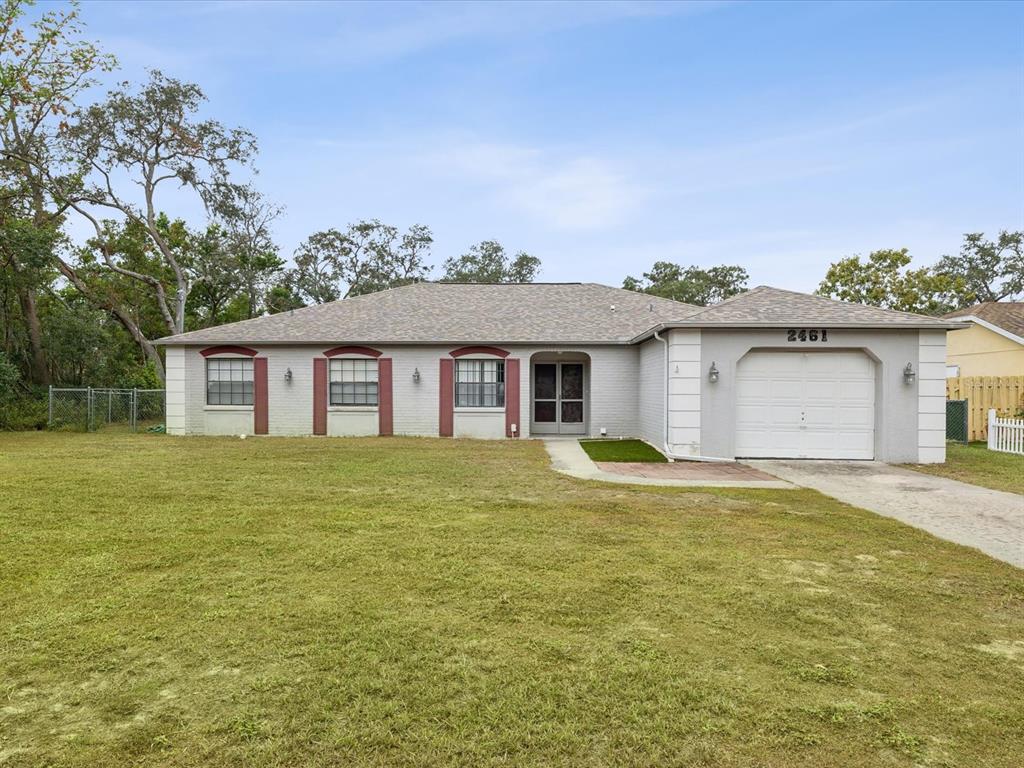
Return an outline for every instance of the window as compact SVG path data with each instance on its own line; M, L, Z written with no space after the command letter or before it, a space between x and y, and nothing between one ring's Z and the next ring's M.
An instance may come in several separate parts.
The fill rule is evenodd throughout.
M330 360L329 391L329 402L331 406L378 406L378 364L376 359L354 359L342 358Z
M253 405L253 360L249 358L212 358L207 360L207 405Z
M505 407L504 360L471 360L457 359L455 363L455 407Z
M946 370L946 378L956 378L960 376L960 365L947 365Z

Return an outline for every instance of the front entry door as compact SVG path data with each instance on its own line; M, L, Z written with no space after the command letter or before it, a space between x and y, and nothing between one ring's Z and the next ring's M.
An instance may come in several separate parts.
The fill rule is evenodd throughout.
M535 363L533 371L533 395L531 432L539 434L586 434L585 416L584 381L584 364L577 362Z

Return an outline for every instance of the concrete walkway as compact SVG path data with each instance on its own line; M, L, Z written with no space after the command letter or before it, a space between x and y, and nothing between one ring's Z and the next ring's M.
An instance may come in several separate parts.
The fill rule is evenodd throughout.
M810 461L773 461L750 461L753 466L798 485L814 489L846 503L894 518L944 539L976 548L993 557L1024 569L1024 496L989 489L876 462Z
M560 473L583 479L625 484L684 487L716 487L792 489L794 485L759 472L747 472L727 470L713 463L687 462L677 462L673 464L652 464L647 466L660 468L640 473L627 467L624 473L608 471L595 464L581 447L577 439L553 438L543 440L552 462L553 468ZM602 462L603 467L608 467L608 463Z

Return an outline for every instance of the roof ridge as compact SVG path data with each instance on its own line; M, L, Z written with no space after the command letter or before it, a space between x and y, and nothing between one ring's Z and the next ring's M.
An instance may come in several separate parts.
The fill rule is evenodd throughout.
M920 318L934 320L939 320L941 317L920 313L910 312L883 307L875 305L864 304L856 302L833 298L815 293L804 293L787 289L776 288L769 286L759 286L776 292L822 300L853 307L876 309L881 311L905 316L915 318Z

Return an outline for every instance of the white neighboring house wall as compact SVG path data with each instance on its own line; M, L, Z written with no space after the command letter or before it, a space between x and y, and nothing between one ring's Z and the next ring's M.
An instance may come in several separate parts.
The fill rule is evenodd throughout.
M665 344L653 338L642 343L639 349L639 369L638 412L639 436L660 451L665 447L666 409L666 398L665 394L667 382L665 362Z
M917 381L918 393L918 463L943 463L945 459L946 426L945 422L946 394L946 330L920 330L919 338Z
M185 360L185 347L170 347L166 349L165 370L165 426L168 434L177 435L186 434L188 430L186 416L187 404Z
M667 333L669 347L668 376L668 450L671 455L682 457L699 457L701 453L701 389L703 369L701 350L701 329L676 329Z

